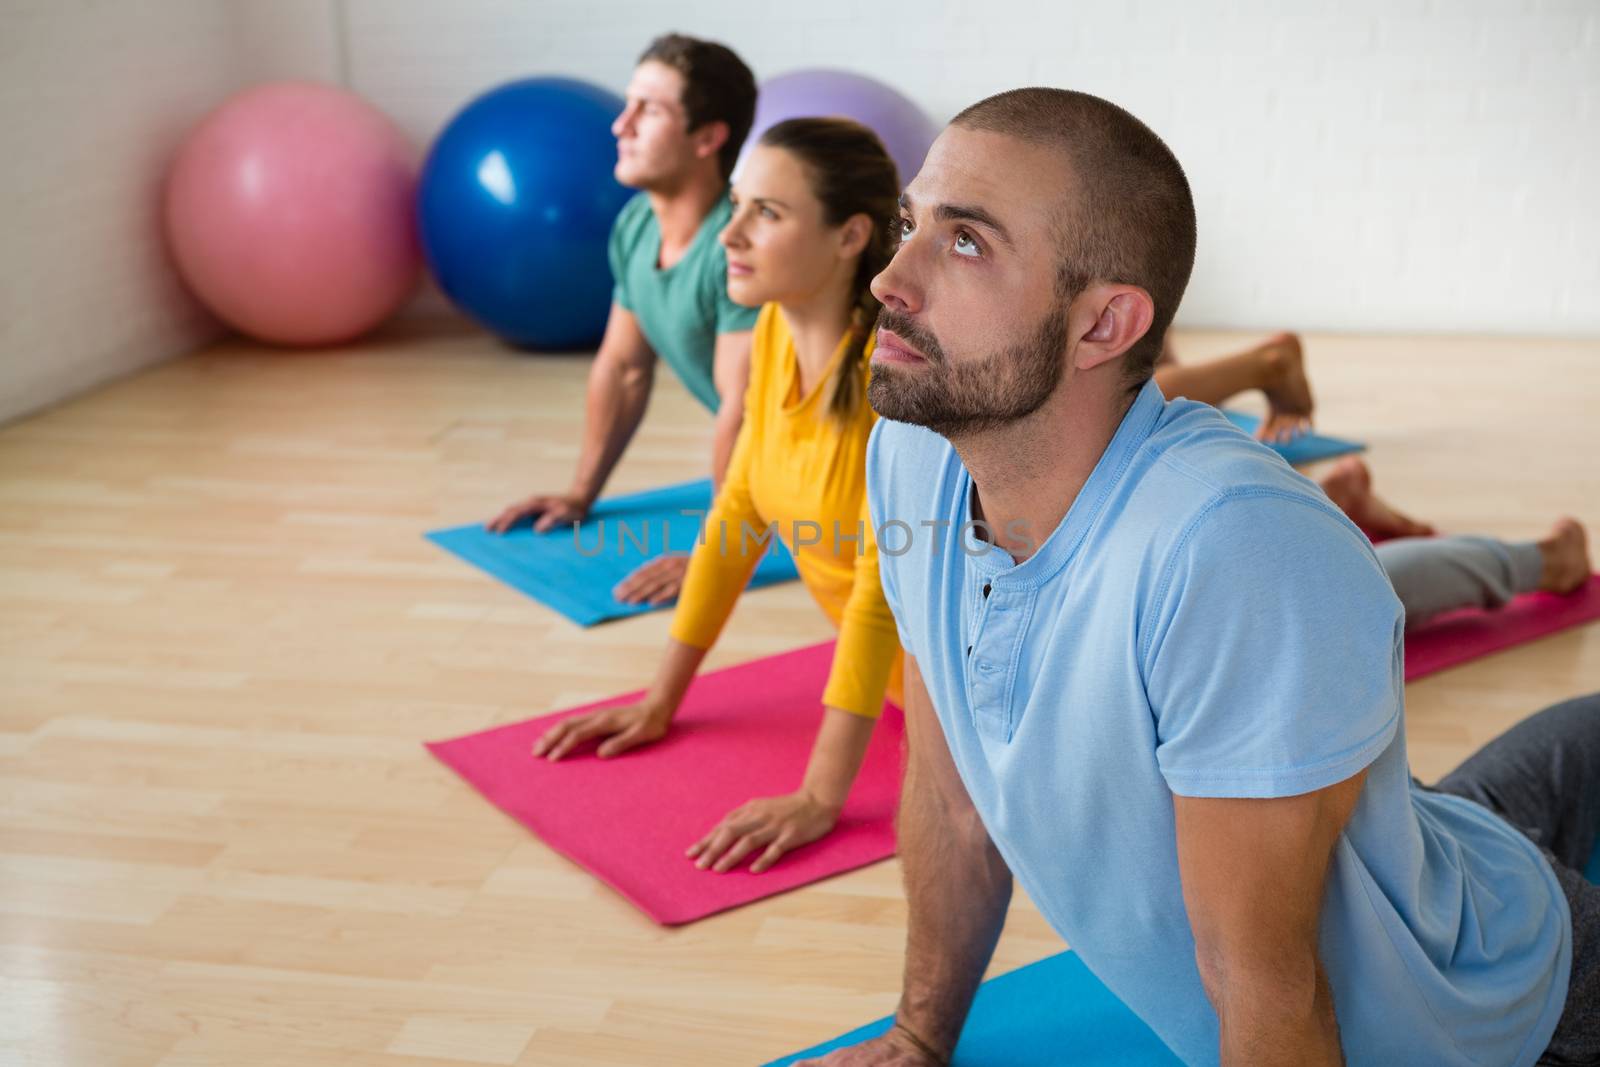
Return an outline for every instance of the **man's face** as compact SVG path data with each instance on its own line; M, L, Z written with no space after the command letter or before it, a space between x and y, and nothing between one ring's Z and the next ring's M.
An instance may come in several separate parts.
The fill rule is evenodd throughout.
M632 188L647 189L674 184L693 164L695 156L688 129L688 117L681 101L684 85L682 75L673 68L655 61L647 61L636 67L626 92L625 108L611 126L617 140L618 158L613 172L619 183Z
M873 292L883 303L868 395L872 408L887 418L926 426L947 437L991 429L1032 413L1057 389L1064 371L1068 346L1067 310L1057 288L1060 218L1067 196L1068 167L1058 153L999 134L950 126L939 136L902 200L901 246L888 266L872 283Z

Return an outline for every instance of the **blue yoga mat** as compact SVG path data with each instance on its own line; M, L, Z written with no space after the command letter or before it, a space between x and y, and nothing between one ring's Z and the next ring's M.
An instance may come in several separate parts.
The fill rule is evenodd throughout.
M1358 442L1309 433L1284 444L1262 442L1277 452L1293 467L1366 450L1365 445ZM1260 422L1257 417L1223 408L1222 413L1233 423L1246 433L1254 435Z
M953 1067L1043 1067L1057 1063L1123 1065L1138 1067L1181 1064L1179 1060L1134 1013L1119 1001L1082 963L1073 952L1067 951L984 982L980 987L954 1057ZM771 1062L767 1067L784 1067L797 1061L868 1040L888 1030L893 1017L885 1017L825 1043ZM1599 841L1584 871L1588 880L1600 885L1600 845Z
M953 1067L1054 1067L1063 1063L1125 1067L1179 1067L1181 1061L1085 967L1075 953L1067 951L992 979L981 985L955 1053ZM773 1062L767 1067L780 1067L866 1040L888 1030L893 1017L886 1017L825 1043Z
M620 603L610 590L642 564L668 551L686 553L694 547L711 500L710 481L704 479L599 501L576 532L570 526L538 535L526 524L504 534L491 534L479 523L430 532L426 538L515 589L537 599L583 627L660 608ZM752 588L797 578L792 557L781 541L775 540L749 581ZM701 512L699 516L681 514L686 510Z

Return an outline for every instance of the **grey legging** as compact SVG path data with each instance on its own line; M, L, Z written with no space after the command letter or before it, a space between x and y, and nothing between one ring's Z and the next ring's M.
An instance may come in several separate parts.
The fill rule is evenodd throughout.
M1432 788L1478 802L1522 831L1544 851L1566 896L1572 919L1572 965L1565 1010L1550 1045L1539 1062L1557 1067L1600 1064L1600 887L1586 881L1581 873L1600 833L1600 697L1599 693L1558 704L1526 719L1478 751Z
M1507 543L1481 537L1452 536L1397 539L1376 544L1376 553L1406 611L1406 626L1408 630L1441 612L1463 607L1499 608L1516 595L1538 589L1544 567L1541 554L1535 542Z

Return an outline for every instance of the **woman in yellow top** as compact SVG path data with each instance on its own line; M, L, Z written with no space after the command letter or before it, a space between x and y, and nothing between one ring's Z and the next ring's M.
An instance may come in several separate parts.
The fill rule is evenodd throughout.
M865 494L865 449L875 417L865 399L871 342L879 305L867 286L893 255L899 182L894 165L874 133L842 119L797 119L775 125L762 136L733 186L734 212L719 239L727 250L729 295L739 304L763 307L754 330L744 421L725 478L687 570L665 657L643 702L567 718L543 734L533 754L557 761L585 740L598 739L602 759L663 737L705 653L717 637L762 552L761 536L772 527L792 546L801 579L840 632L822 701L823 717L800 787L792 793L749 800L687 850L701 868L729 871L760 848L750 871L764 872L784 853L831 832L861 763L886 694L897 702L900 660L896 629L879 584L877 552Z

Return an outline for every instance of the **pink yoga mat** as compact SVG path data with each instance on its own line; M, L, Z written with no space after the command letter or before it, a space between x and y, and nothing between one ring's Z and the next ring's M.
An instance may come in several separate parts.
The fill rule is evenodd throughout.
M589 749L553 765L530 756L531 745L549 724L570 714L638 699L634 693L428 746L431 751L502 810L528 827L552 847L592 872L661 924L682 924L886 858L896 851L892 822L898 791L903 715L888 704L838 827L829 837L790 854L761 876L742 869L720 875L696 869L682 852L733 808L753 797L781 792L799 782L815 733L833 646L830 642L698 677L669 736L653 746L602 762ZM1406 638L1407 681L1600 617L1600 575L1583 589L1567 596L1523 595L1499 611L1465 610L1444 614Z
M733 809L751 798L787 792L800 782L821 715L820 698L831 662L832 641L697 677L666 739L603 762L587 747L555 764L531 757L531 745L549 724L577 712L629 702L642 694L633 693L452 740L428 744L430 750L494 803L553 847L606 882L657 922L668 925L688 922L893 856L893 815L898 796L903 718L899 709L887 704L836 830L827 837L784 856L776 866L757 876L743 868L722 874L699 870L682 853Z
M1405 637L1405 676L1408 682L1501 649L1521 644L1576 625L1600 619L1600 575L1594 575L1585 586L1570 594L1535 593L1518 596L1500 610L1465 609L1439 615Z

